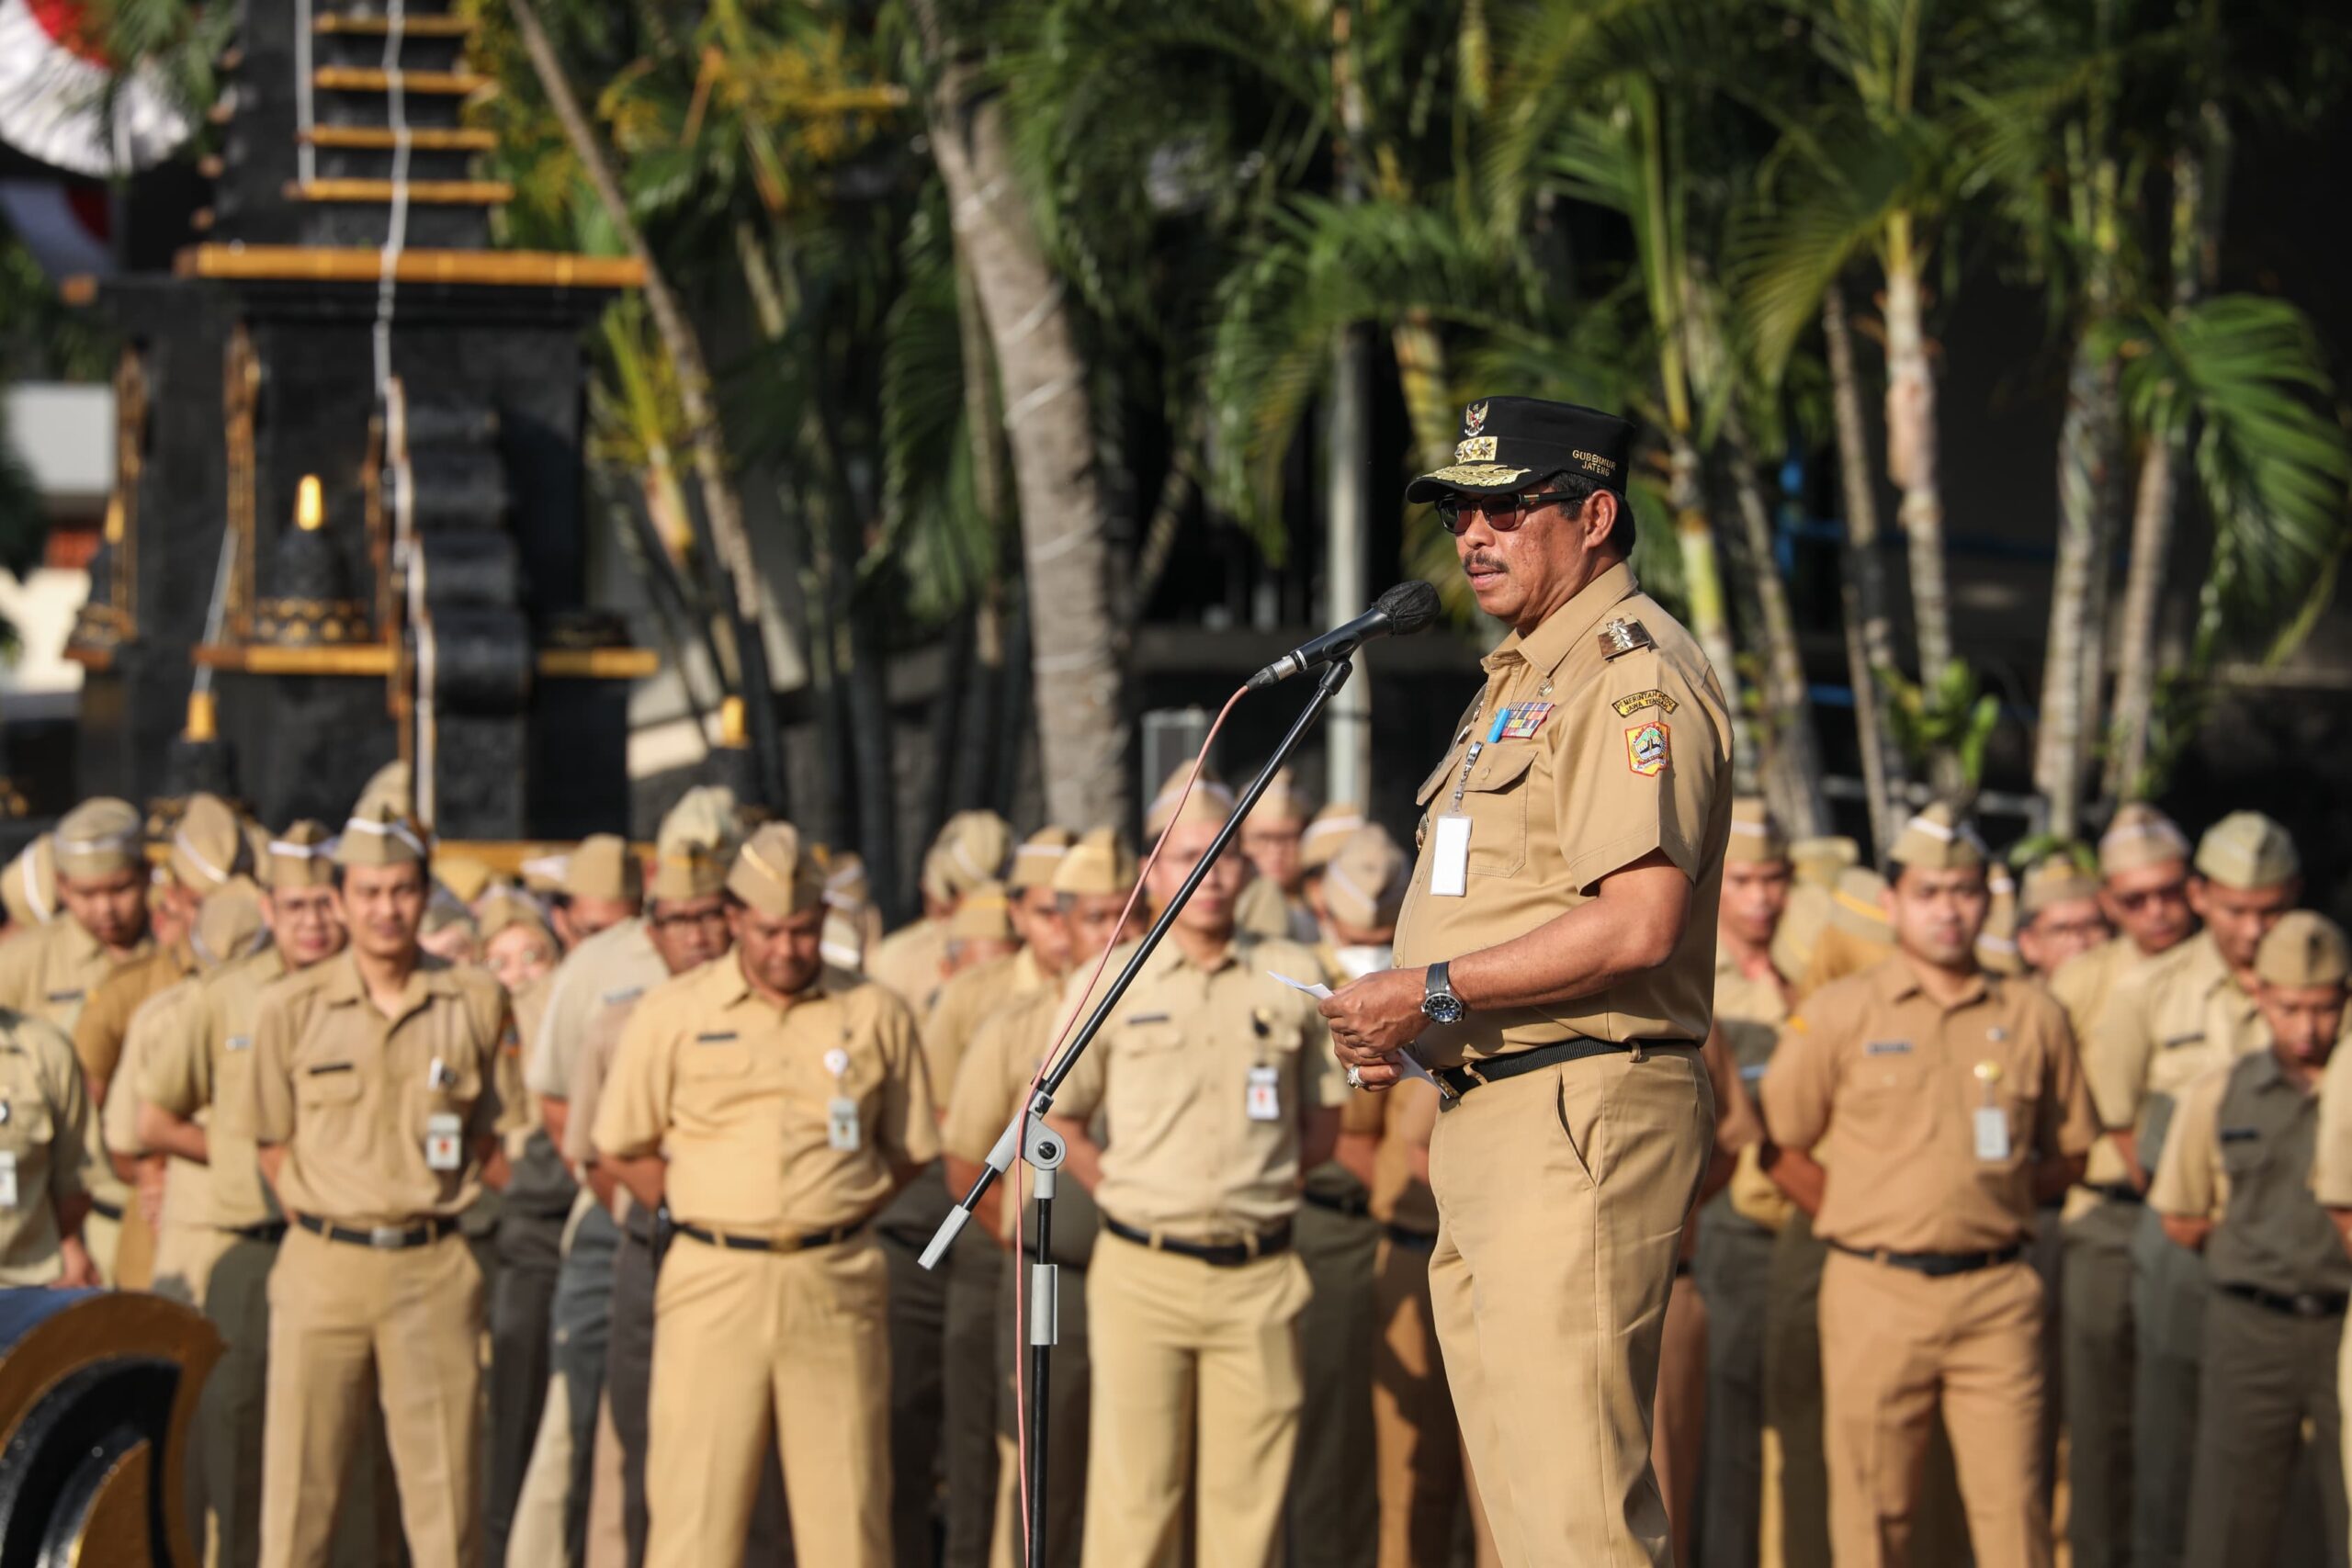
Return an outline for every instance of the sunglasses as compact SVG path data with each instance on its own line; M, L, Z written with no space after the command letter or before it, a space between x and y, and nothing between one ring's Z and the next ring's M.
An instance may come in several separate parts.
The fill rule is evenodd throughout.
M1483 514L1489 528L1502 534L1518 530L1532 513L1552 503L1580 503L1584 496L1569 492L1531 491L1486 496L1451 492L1441 497L1433 503L1439 521L1449 534L1458 535L1470 516Z

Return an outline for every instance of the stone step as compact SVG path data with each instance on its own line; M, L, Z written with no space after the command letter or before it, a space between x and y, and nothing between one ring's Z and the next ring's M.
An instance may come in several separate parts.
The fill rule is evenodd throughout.
M313 30L318 33L386 37L391 29L389 16L350 13L325 13L314 17ZM456 15L405 14L401 28L405 35L422 38L466 38L471 35L474 26L466 18Z
M407 199L413 204L463 206L491 206L513 200L513 186L506 182L485 180L410 180L407 186ZM342 177L288 183L284 192L289 199L306 202L366 203L388 205L393 200L395 186L390 179Z
M395 146L394 133L389 126L315 125L304 137L312 146L322 149L391 152ZM497 144L495 133L487 130L469 128L412 128L408 135L411 152L481 152L493 151Z
M432 72L407 71L388 73L379 68L346 66L323 66L313 73L314 86L322 91L349 93L389 94L396 76L404 94L422 96L464 96L492 85L492 79L465 70Z

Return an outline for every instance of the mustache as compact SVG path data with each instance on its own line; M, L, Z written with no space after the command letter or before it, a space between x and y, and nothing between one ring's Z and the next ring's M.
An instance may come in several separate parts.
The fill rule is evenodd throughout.
M1486 570L1502 572L1508 570L1507 564L1499 558L1475 552L1464 564L1464 570Z

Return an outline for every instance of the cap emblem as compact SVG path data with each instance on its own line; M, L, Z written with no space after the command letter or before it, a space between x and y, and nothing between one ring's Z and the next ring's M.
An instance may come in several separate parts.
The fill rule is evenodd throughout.
M1464 435L1468 436L1477 436L1482 430L1488 410L1488 402L1482 400L1466 407L1464 418Z

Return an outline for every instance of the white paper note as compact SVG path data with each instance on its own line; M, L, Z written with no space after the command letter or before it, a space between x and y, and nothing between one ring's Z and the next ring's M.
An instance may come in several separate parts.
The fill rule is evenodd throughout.
M1395 1061L1405 1077L1418 1078L1441 1088L1428 1068L1419 1062L1408 1049L1397 1053ZM1308 983L1269 970L1270 976L1289 987L1319 999L1328 998L1333 994L1329 987L1319 982Z

